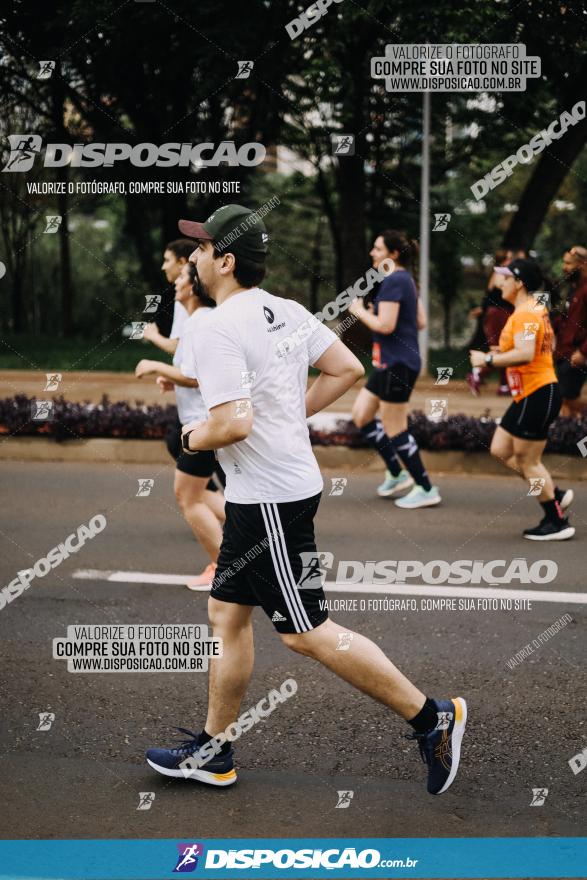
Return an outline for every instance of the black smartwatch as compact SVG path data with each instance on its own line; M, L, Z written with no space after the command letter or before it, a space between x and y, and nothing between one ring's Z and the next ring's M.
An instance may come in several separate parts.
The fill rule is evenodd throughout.
M193 455L198 454L199 450L191 450L189 447L189 437L192 432L192 429L183 434L182 435L182 445L183 451L188 454Z
M492 366L493 362L493 355L492 353L488 353L485 357L485 362L487 366Z

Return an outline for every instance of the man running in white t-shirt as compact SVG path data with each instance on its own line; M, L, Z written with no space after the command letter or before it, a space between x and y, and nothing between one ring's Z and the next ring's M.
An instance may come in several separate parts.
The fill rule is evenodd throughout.
M204 223L180 221L181 232L199 242L192 256L202 290L218 304L207 317L192 355L193 375L198 381L208 413L207 421L183 426L183 446L191 453L214 449L226 474L226 524L208 608L214 636L223 639L223 656L210 662L208 715L200 734L180 729L190 736L178 747L148 749L146 756L149 765L164 775L224 786L237 781L230 736L252 673L253 657L252 611L260 605L288 648L319 661L344 680L384 704L409 722L428 768L428 791L433 795L446 791L456 776L466 719L466 702L461 698L437 700L428 698L399 671L373 642L356 632L349 641L348 630L329 619L321 583L310 587L302 561L317 556L313 522L318 508L323 482L310 442L306 419L334 402L363 375L363 366L338 337L295 301L278 298L258 287L264 277L268 237L264 224L253 211L234 204L217 209ZM308 366L312 365L321 373L307 391ZM349 650L336 650L343 639L350 644Z

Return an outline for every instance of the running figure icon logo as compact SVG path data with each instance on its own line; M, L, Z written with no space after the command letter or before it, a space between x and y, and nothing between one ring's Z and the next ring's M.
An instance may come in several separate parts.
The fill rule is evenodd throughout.
M548 795L548 788L533 788L532 790L533 796L531 801L530 806L543 806Z
M328 496L337 496L342 495L345 488L347 484L347 478L341 477L337 477L335 478L331 478L331 489Z
M158 307L161 302L162 296L158 294L150 294L145 296L146 304L143 313L151 313L156 312Z
M351 801L354 796L354 790L349 790L347 791L338 791L338 801L335 807L340 809L347 808L350 806Z
M546 480L543 478L532 478L529 482L530 487L528 492L528 496L538 496L542 493Z
M452 367L437 367L437 378L434 384L437 385L447 385L454 371Z
M39 714L39 723L36 729L38 731L46 731L51 729L52 724L55 719L55 714L51 712L43 712Z
M60 226L63 218L59 215L46 215L46 226L44 230L44 234L53 234L57 232Z
M254 66L254 62L250 60L238 60L238 71L235 77L237 79L247 79L250 75Z
M355 136L350 134L331 135L332 156L355 156Z
M45 80L50 78L55 68L55 60L40 60L39 63L39 70L36 78L39 80Z
M318 589L323 586L326 575L328 569L332 568L334 558L332 553L326 552L304 551L299 554L302 564L302 571L297 585L298 589Z
M350 632L341 632L337 633L338 643L335 650L344 651L350 651L351 643L354 637L354 633Z
M7 162L1 172L27 172L32 168L36 155L40 152L42 145L42 138L38 135L9 135L8 138L11 152Z
M155 799L155 792L139 792L139 803L136 809L140 811L145 811L150 809Z
M57 390L62 379L62 373L46 373L46 383L44 391L52 391Z
M434 226L432 231L445 231L448 227L451 217L451 213L434 213L435 221Z
M453 717L453 713L449 712L437 712L438 721L436 728L438 730L444 730L448 729Z
M154 479L150 478L143 478L138 480L138 490L135 497L147 497L150 495L151 491L154 486Z
M198 864L198 859L203 855L204 849L201 843L181 843L176 845L179 853L176 865L172 873L182 873L193 872L196 868Z

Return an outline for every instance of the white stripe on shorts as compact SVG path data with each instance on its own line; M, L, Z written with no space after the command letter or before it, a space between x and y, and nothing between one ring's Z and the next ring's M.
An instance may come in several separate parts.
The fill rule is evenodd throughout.
M292 576L290 581L288 577L288 568L291 574L283 533L279 519L278 511L273 511L271 507L277 507L268 503L261 503L260 506L269 540L269 546L277 580L295 628L296 632L305 632L312 628L302 604ZM284 553L287 561L287 569L283 559ZM277 512L277 523L274 517Z

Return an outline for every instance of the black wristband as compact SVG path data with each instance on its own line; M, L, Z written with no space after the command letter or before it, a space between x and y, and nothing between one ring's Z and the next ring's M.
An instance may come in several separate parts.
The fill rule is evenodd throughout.
M493 355L492 353L488 353L485 358L485 362L487 366L492 366L493 364Z
M189 447L189 437L192 432L192 429L182 434L182 450L188 454L193 455L198 454L199 450L191 450Z

